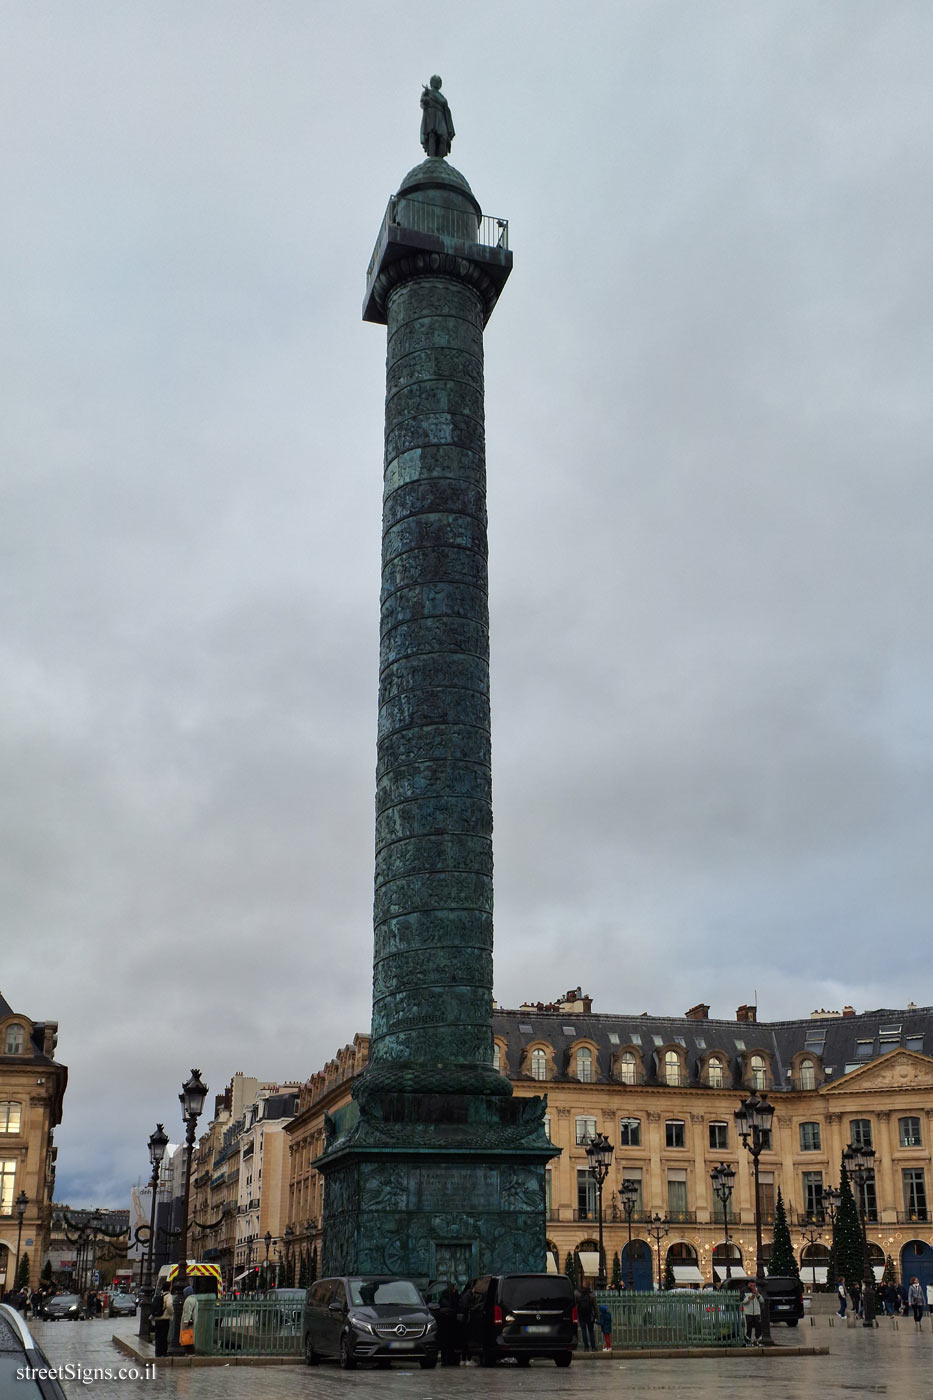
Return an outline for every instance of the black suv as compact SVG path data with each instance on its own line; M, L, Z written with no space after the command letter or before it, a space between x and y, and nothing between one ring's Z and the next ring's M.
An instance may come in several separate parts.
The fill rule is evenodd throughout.
M438 1351L437 1326L415 1284L404 1277L351 1276L318 1280L310 1287L304 1309L302 1324L302 1343L306 1363L312 1365L327 1357L337 1358L344 1369L354 1369L359 1361L372 1361L387 1368L393 1359L418 1362L423 1369L436 1366Z
M804 1315L802 1283L790 1276L767 1276L758 1286L764 1293L768 1302L770 1321L786 1323L790 1327L796 1327L799 1321Z
M464 1323L465 1339L464 1348L468 1357L476 1357L483 1366L491 1366L503 1357L514 1356L519 1365L527 1366L533 1357L551 1357L558 1366L569 1366L577 1343L577 1315L573 1288L567 1276L550 1274L511 1274L481 1277L474 1283Z

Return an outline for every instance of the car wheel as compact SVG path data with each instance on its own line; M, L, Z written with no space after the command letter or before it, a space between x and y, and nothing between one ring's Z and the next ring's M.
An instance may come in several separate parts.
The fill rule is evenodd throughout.
M529 1367L531 1358L528 1356L520 1355L516 1358L518 1366L523 1367Z
M351 1370L356 1368L356 1360L353 1355L351 1346L347 1337L341 1337L340 1344L339 1363L341 1368L345 1370Z
M559 1367L566 1367L570 1365L572 1360L572 1353L560 1353L555 1356L555 1364Z
M314 1366L318 1364L319 1358L312 1345L310 1333L305 1335L304 1344L304 1355L305 1363L309 1366Z
M496 1365L498 1358L496 1352L485 1349L480 1353L480 1365L484 1367L492 1367Z
M419 1359L419 1364L422 1369L433 1369L437 1363L437 1356L427 1356Z
M377 1369L386 1370L390 1369L391 1363L388 1358L377 1358Z
M789 1327L796 1327L798 1324L798 1319L788 1319L786 1325Z

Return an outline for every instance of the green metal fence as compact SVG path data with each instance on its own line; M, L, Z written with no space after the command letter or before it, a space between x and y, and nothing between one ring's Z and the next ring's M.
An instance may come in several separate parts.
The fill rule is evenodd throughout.
M597 1295L597 1305L606 1304L612 1317L612 1349L664 1347L725 1346L741 1345L745 1331L739 1294L703 1290L692 1293L601 1293Z
M195 1352L199 1354L230 1355L298 1356L301 1352L302 1300L258 1299L216 1300L212 1298L199 1299L195 1325Z

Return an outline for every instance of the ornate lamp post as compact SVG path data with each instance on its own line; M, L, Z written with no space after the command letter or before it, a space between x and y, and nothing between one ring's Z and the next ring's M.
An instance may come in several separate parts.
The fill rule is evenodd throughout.
M263 1269L263 1286L264 1292L268 1292L269 1286L269 1257L270 1249L273 1239L271 1233L268 1229L264 1235L265 1255L265 1259Z
M646 1227L648 1232L656 1242L656 1246L658 1258L658 1291L662 1291L663 1283L661 1267L660 1244L661 1240L668 1232L668 1221L656 1213Z
M805 1227L801 1227L801 1236L807 1241L810 1250L812 1277L812 1282L811 1286L814 1293L816 1292L816 1258L813 1252L814 1247L821 1237L822 1231L818 1223L813 1217L809 1216Z
M28 1197L23 1189L16 1198L15 1207L18 1222L17 1233L16 1262L14 1271L13 1282L14 1289L18 1287L18 1279L22 1233L25 1213L28 1205Z
M139 1320L138 1335L143 1338L148 1336L153 1288L152 1278L157 1196L161 1163L164 1157L169 1139L165 1133L163 1124L158 1123L154 1132L148 1140L148 1147L152 1172L150 1183L151 1197L150 1219L145 1281L141 1293L139 1308Z
M639 1183L631 1179L624 1179L621 1184L619 1194L627 1225L628 1241L628 1263L629 1285L630 1291L634 1291L634 1262L632 1246L632 1221L639 1193Z
M745 1148L752 1156L754 1169L756 1242L756 1280L761 1298L762 1346L773 1345L770 1328L769 1306L764 1287L765 1273L763 1251L759 1170L759 1159L766 1143L770 1143L770 1133L775 1109L765 1097L752 1095L743 1101L734 1114L737 1130Z
M597 1290L606 1289L606 1279L605 1258L603 1242L603 1187L609 1172L614 1149L605 1134L598 1134L588 1141L585 1150L597 1189L598 1221L598 1249L599 1261L597 1283Z
M709 1173L713 1189L722 1206L723 1225L726 1259L726 1286L731 1286L731 1250L728 1225L728 1205L733 1193L736 1171L731 1164L721 1162Z
M202 1113L208 1090L207 1086L201 1081L199 1069L192 1069L190 1077L183 1085L179 1096L186 1128L185 1153L185 1169L183 1207L179 1239L177 1269L173 1287L173 1298L174 1314L169 1354L182 1354L178 1343L185 1289L187 1285L188 1222L190 1206L190 1189L192 1158L198 1118Z
M857 1186L859 1198L859 1213L862 1232L863 1258L863 1275L862 1306L863 1326L873 1328L875 1319L875 1280L868 1247L865 1189L866 1182L873 1174L875 1152L873 1148L851 1144L844 1149L842 1156L848 1174Z
M283 1236L284 1240L285 1260L285 1285L289 1287L294 1286L293 1280L292 1261L292 1247L295 1236L295 1231L289 1223L285 1228Z

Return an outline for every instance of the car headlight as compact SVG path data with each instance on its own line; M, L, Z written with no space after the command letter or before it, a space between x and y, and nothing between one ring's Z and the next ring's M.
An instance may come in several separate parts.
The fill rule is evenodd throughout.
M374 1330L372 1324L364 1318L352 1314L348 1316L348 1323L356 1329L374 1336Z
M437 1322L432 1318L427 1325L426 1332L429 1334L437 1331Z

